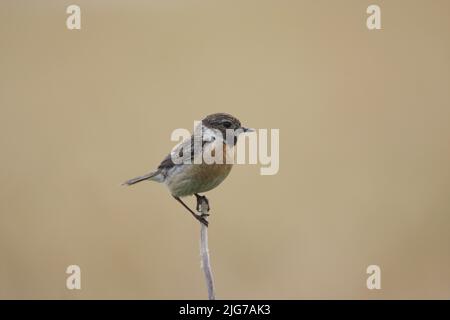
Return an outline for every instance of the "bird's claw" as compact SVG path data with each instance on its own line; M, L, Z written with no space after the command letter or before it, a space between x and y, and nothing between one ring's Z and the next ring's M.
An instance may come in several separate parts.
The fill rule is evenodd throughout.
M201 208L202 202L205 202L207 206L207 211L209 212L210 209L209 202L208 198L205 196L197 194L195 194L197 201L196 206L196 210L199 212L201 212Z
M197 212L199 212L198 216L197 214L197 219L207 227L208 227L209 223L206 218L210 216L209 215L208 213L203 213L202 208L203 210L202 205L206 205L206 212L209 212L210 209L209 202L206 196L195 194L197 200L196 207Z

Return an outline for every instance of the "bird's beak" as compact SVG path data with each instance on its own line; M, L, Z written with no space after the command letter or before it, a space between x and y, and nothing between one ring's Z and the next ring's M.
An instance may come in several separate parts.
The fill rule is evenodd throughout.
M255 132L255 129L251 128L242 127L244 133L249 132Z

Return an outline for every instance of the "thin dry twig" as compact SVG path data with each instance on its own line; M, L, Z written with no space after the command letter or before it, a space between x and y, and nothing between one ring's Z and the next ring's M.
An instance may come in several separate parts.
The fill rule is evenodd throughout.
M203 270L205 277L208 293L208 300L215 300L215 291L212 271L210 263L210 258L208 246L208 227L201 223L200 242L200 246L201 266ZM209 204L207 199L204 196L198 199L199 203L200 212L207 220L207 215L209 211Z

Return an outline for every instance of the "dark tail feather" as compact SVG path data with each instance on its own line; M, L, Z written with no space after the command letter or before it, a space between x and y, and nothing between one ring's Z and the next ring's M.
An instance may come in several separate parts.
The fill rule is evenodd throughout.
M145 180L148 180L157 175L160 172L153 172L142 176L136 177L127 181L126 181L121 185L127 185L129 186Z

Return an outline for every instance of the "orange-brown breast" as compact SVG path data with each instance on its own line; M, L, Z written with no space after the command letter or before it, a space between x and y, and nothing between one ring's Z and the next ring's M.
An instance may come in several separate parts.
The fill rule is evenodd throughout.
M184 169L167 182L169 188L174 195L183 196L191 195L195 193L202 193L215 188L228 176L232 168L232 164L226 164L226 155L231 153L229 149L230 147L223 144L223 154L224 156L223 163L216 163L208 164L204 162L200 164L189 164L185 165ZM215 150L213 149L210 154L215 157Z

